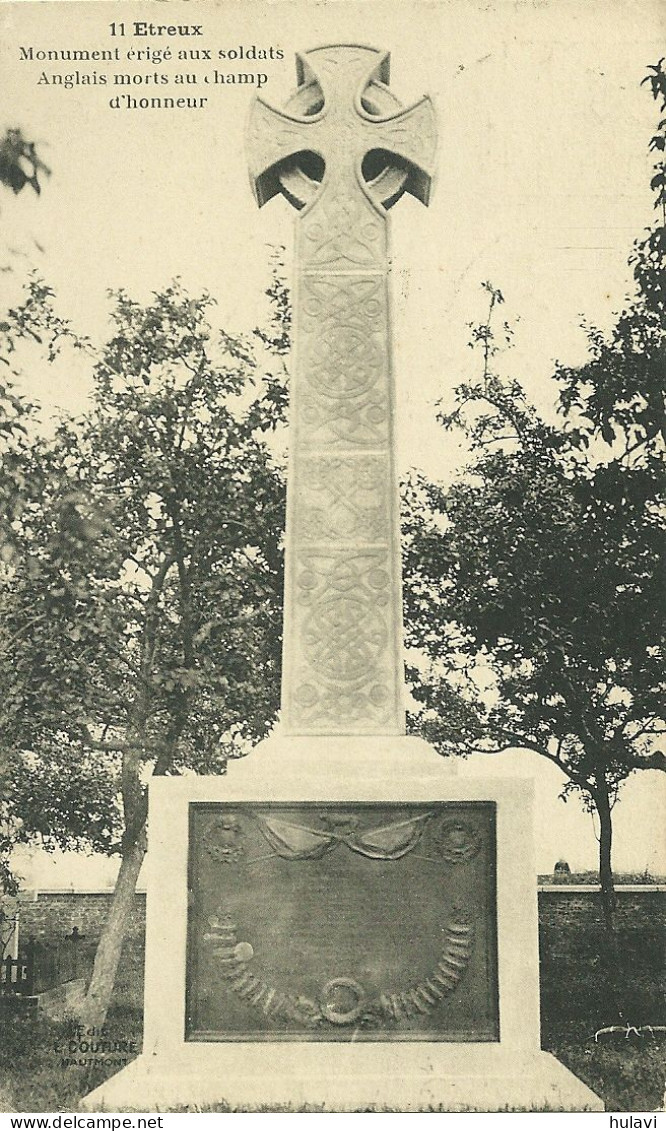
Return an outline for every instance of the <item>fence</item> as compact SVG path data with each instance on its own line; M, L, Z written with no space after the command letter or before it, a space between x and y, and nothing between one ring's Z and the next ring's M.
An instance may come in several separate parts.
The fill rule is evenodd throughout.
M28 995L33 995L33 979L34 969L31 956L29 952L19 958L5 957L0 963L0 994L5 995L15 994Z
M85 974L89 965L90 947L74 927L71 935L47 942L31 938L21 947L17 958L7 957L0 962L0 994L5 995L34 995L71 981Z

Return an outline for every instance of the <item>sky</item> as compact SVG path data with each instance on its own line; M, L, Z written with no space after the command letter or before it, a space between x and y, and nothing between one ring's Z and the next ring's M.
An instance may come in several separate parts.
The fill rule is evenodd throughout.
M506 362L543 405L553 404L552 371L556 357L575 365L585 354L581 317L607 326L629 287L627 260L632 241L652 219L647 146L657 111L641 79L664 45L658 2L595 0L478 3L474 0L417 3L334 0L325 3L254 0L220 4L169 2L169 20L203 21L203 45L213 53L239 45L281 49L285 59L268 63L261 96L279 106L295 84L294 52L326 42L366 42L391 51L391 87L406 105L428 92L438 116L439 146L435 186L429 210L407 196L392 212L395 368L397 377L400 464L407 468L418 456L432 475L457 465L456 446L435 424L433 405L462 378L478 372L478 361L467 348L469 323L485 316L486 298L479 285L488 278L505 293L504 317L516 324L515 345ZM41 63L21 60L21 49L108 48L122 41L109 35L109 24L117 13L150 18L167 10L163 5L61 2L0 4L3 47L1 89L5 122L20 124L54 171L39 200L28 192L3 203L4 224L35 236L46 251L40 260L66 314L93 337L103 332L107 289L125 286L141 298L179 274L192 291L207 287L218 300L220 322L234 329L261 316L271 242L293 247L294 214L284 200L273 201L259 213L250 190L244 143L245 123L254 89L248 85L196 85L209 104L200 111L113 110L107 105L115 87L37 85L41 73L105 70L102 65ZM86 391L83 376L38 381L41 399L75 408ZM156 67L132 63L135 72L172 74L183 66L174 62ZM123 38L124 48L164 45L161 37ZM198 67L202 71L252 69L230 62ZM144 84L131 90L144 97L167 89ZM109 78L129 65L108 66Z
M469 323L483 319L487 300L480 283L489 279L506 296L502 315L515 326L514 346L505 359L506 372L520 379L545 413L554 411L554 361L577 364L586 356L581 320L609 327L631 284L627 254L652 217L647 147L658 113L641 78L663 52L663 7L655 0L424 0L418 3L375 0L254 0L151 3L97 1L0 2L0 128L18 125L53 171L40 198L28 191L0 201L0 220L8 243L28 252L56 293L60 312L97 341L108 329L108 290L123 287L141 301L179 275L193 294L207 288L216 298L219 324L234 332L252 327L267 311L262 292L269 283L269 245L283 244L291 266L295 214L281 198L258 210L250 189L244 142L247 114L257 88L247 83L214 83L213 74L266 73L261 96L279 107L295 86L294 53L329 42L362 42L391 51L391 88L406 106L427 92L434 101L439 131L437 170L430 208L405 196L391 212L394 369L396 374L399 472L418 466L432 477L449 478L461 467L462 449L435 424L435 405L461 380L479 374L479 359L468 349ZM644 867L653 856L664 816L663 788L652 773L628 785L616 855L618 867ZM590 817L556 800L558 785L547 766L538 768L543 785L542 820L541 871L564 853L591 867L596 849ZM212 62L55 62L24 58L32 51L162 49L166 46L209 49ZM26 375L25 391L51 409L81 410L90 386L84 366ZM130 87L133 97L192 94L208 98L203 110L112 110L113 74L130 71L148 81ZM203 36L189 40L131 34L135 22L203 25ZM26 259L15 258L16 270L0 274L1 304L13 301ZM264 62L218 60L218 52L251 48L284 55ZM106 73L107 85L56 85L52 75ZM175 88L175 73L196 73L197 84ZM110 23L126 23L126 36L111 36ZM154 81L155 73L169 76L167 86Z

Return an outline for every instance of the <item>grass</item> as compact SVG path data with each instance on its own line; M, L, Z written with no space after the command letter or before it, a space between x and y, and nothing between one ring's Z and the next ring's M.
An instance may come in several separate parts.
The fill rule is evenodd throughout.
M599 1039L597 1044L593 1039L581 1040L580 1023L552 1026L543 1046L555 1054L559 1060L604 1100L607 1112L655 1111L661 1109L664 1097L666 1044L663 1034L652 1037L647 1033L639 1036L618 1034Z
M83 1091L78 1074L60 1070L61 1053L57 1049L67 1038L66 1027L41 1015L17 1016L2 1018L2 1043L0 1047L0 1097L3 1109L33 1112L75 1111Z
M576 1022L551 1027L543 1045L603 1099L608 1111L655 1111L661 1107L664 1091L664 1061L665 1043L663 1038L613 1036L595 1044L589 1026ZM115 1071L101 1068L74 1070L60 1068L61 1054L53 1050L70 1039L71 1029L66 1024L51 1022L41 1017L21 1020L8 1025L0 1057L0 1097L5 1099L5 1110L36 1112L75 1111L81 1098ZM141 1023L136 1010L129 1013L116 1009L109 1016L109 1029L140 1037ZM227 1112L233 1110L226 1105L220 1104L211 1107L174 1109ZM324 1110L308 1106L307 1111Z
M666 1023L666 1013L660 980L663 974L663 930L656 924L619 930L617 961L613 964L598 923L590 922L576 928L549 929L542 937L542 1044L603 1099L608 1111L655 1111L663 1106L665 1034L640 1033L600 1035L596 1042L594 1033L604 1025L629 1023L636 1028ZM0 1047L0 1110L40 1112L76 1111L79 1099L118 1069L107 1064L90 1068L62 1068L69 1041L75 1039L70 1025L36 1016L5 1019ZM136 943L127 948L107 1025L110 1038L141 1043L142 951ZM233 1110L222 1104L211 1107L176 1110L227 1112Z

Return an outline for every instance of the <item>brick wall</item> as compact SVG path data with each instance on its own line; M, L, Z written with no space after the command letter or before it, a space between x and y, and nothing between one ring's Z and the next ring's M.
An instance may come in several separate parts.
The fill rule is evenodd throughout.
M110 905L111 892L46 892L28 893L20 897L20 930L22 938L33 936L46 940L70 935L76 925L80 934L89 940L98 938ZM129 937L141 941L145 931L145 893L136 893L134 900L134 907L130 926Z
M539 893L540 964L542 1016L551 1027L572 1022L594 1024L594 1029L617 1021L620 1016L636 1024L664 1024L663 948L666 935L666 890L618 890L616 917L616 956L604 930L599 892L561 891L544 888Z
M539 889L539 922L555 930L584 923L588 926L601 925L602 919L600 898L597 890L582 891L578 889L566 890L544 886ZM629 930L651 924L662 928L666 927L666 890L647 887L640 890L620 888L617 893L616 923L620 930Z
M548 1026L583 1022L596 1028L609 1023L606 948L598 891L544 888L539 891L539 919L542 1015L545 1019L544 1040L552 1039ZM666 890L619 891L618 896L618 937L622 967L619 977L623 1015L650 1024L663 1024L663 941L666 936ZM21 936L24 943L31 934L47 945L70 934L75 925L84 939L79 953L79 969L86 977L92 969L95 947L112 897L110 892L86 893L41 892L36 898L24 897L21 902ZM136 895L129 936L125 942L115 993L115 1003L140 1015L143 996L143 939L145 928L145 892Z
M20 923L23 937L32 935L45 939L60 937L70 934L75 925L89 940L98 937L110 904L111 892L39 892L35 898L28 894L21 898ZM592 888L586 891L542 887L539 892L539 916L542 939L561 945L565 937L574 938L577 933L601 927L601 909L598 893ZM624 933L659 933L666 938L666 891L646 888L642 890L619 890L618 896L617 924ZM129 937L140 943L145 930L145 893L136 893Z

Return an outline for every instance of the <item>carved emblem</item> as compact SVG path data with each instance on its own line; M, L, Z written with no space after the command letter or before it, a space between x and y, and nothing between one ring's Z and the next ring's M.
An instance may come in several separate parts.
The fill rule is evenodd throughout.
M444 819L437 828L434 834L435 845L443 860L449 863L456 864L465 862L473 858L479 850L481 842L480 837L476 829L462 820L454 819Z
M235 863L241 857L243 850L243 834L242 825L238 817L230 813L219 818L210 827L204 837L207 852L213 859L225 864Z
M357 814L344 812L336 810L324 810L319 815L319 819L322 826L334 833L348 833L358 827L360 820Z
M337 977L327 982L321 991L320 1000L320 1007L323 1018L335 1025L346 1025L354 1023L361 1015L365 998L365 992L358 982L348 977Z

